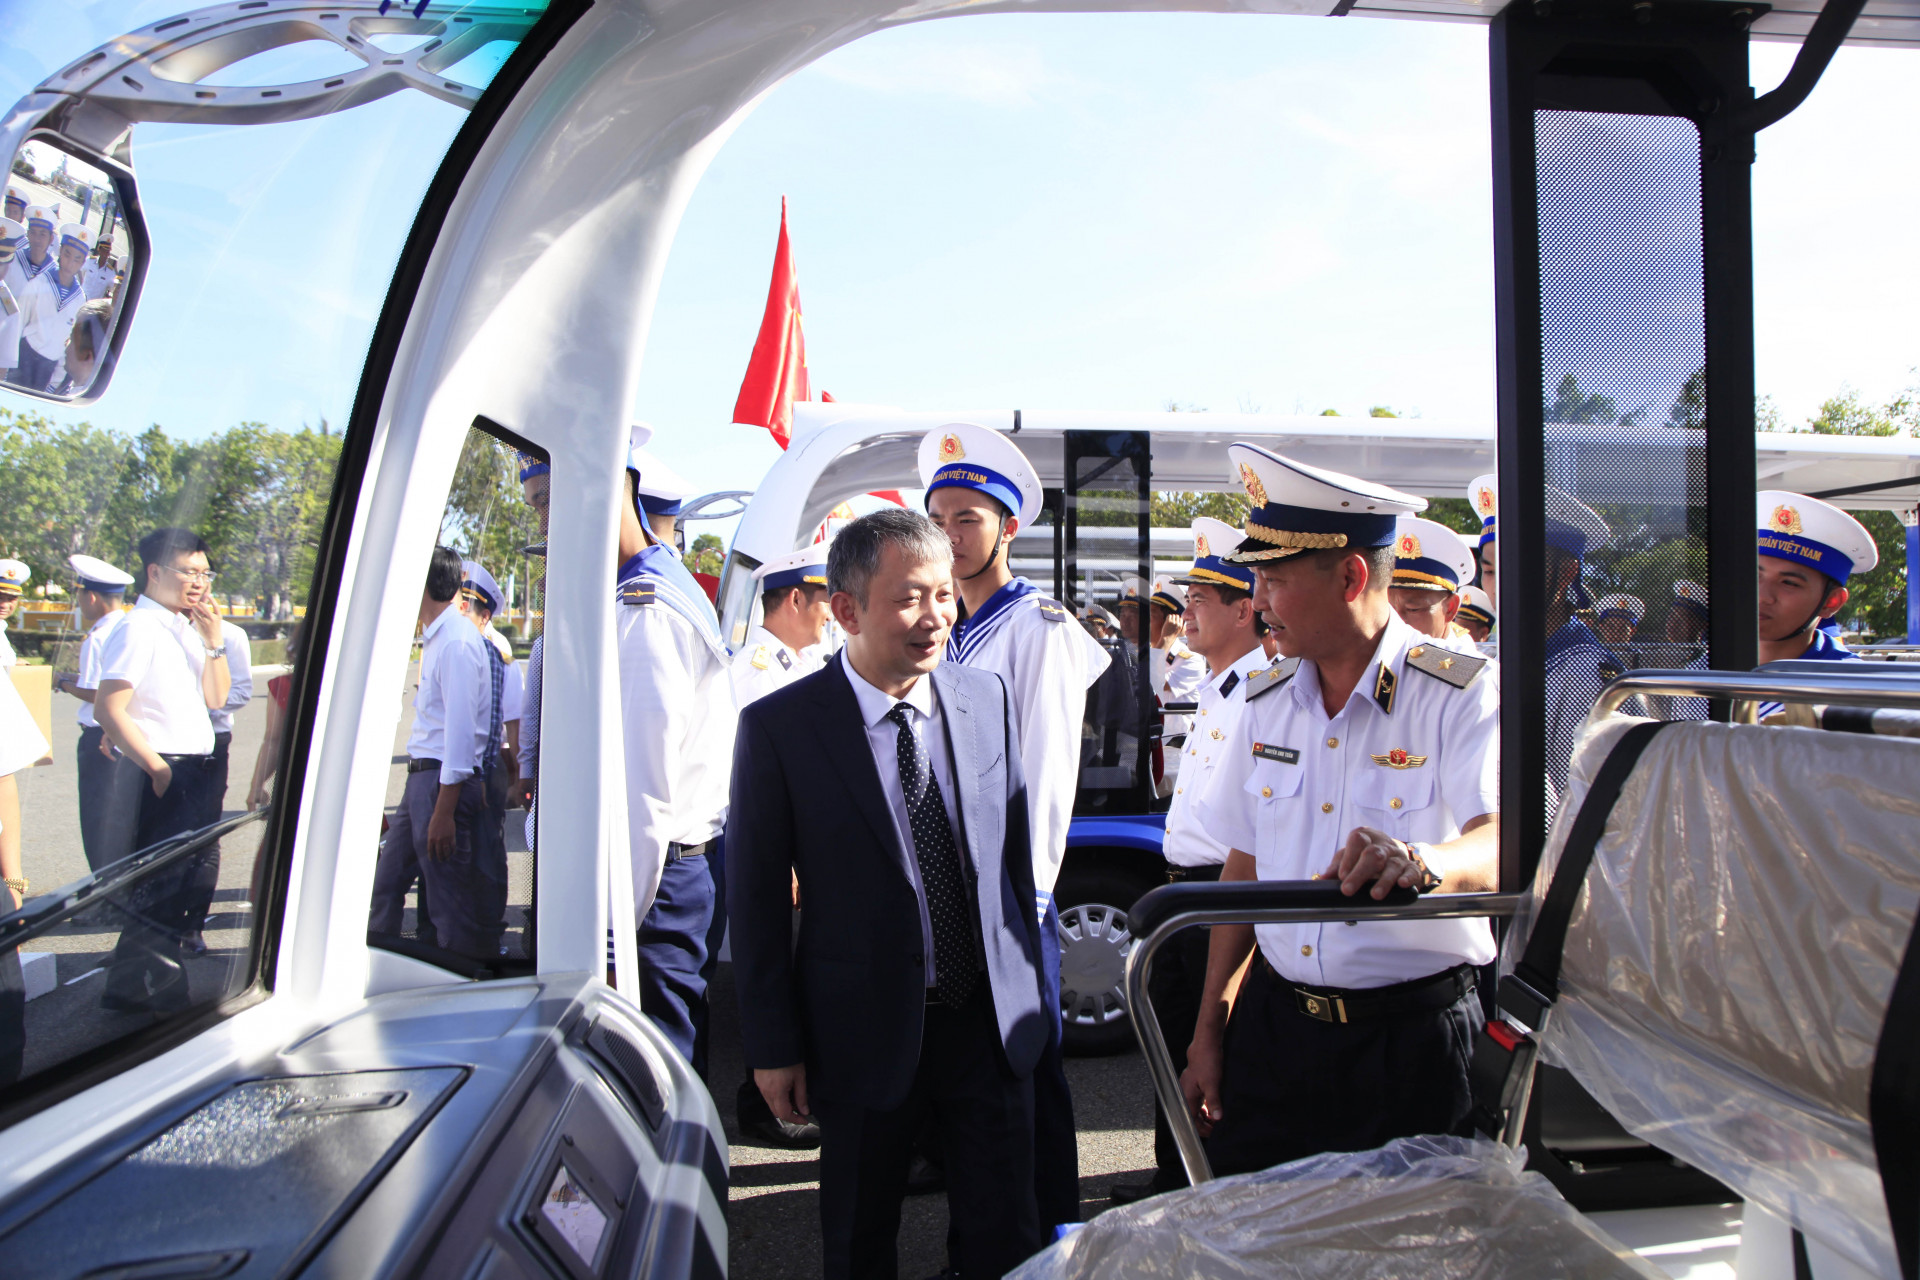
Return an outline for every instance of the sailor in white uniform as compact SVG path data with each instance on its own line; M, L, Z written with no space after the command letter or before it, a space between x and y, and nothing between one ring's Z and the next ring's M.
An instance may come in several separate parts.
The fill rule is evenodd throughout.
M7 280L11 275L11 264L26 248L26 229L24 224L11 218L0 219L0 381L4 381L17 361L22 325L19 300Z
M1185 588L1186 642L1207 665L1206 678L1196 695L1195 727L1180 750L1180 768L1166 823L1163 851L1168 883L1217 881L1229 852L1205 827L1200 802L1245 706L1241 686L1270 664L1260 639L1269 630L1253 605L1254 570L1222 559L1244 539L1240 531L1218 519L1202 517L1193 520L1194 562L1176 584ZM1150 978L1155 1014L1177 1071L1184 1070L1205 984L1210 933L1203 927L1174 934L1161 949ZM1156 1173L1150 1181L1113 1187L1110 1197L1119 1204L1189 1185L1178 1150L1156 1097L1155 1140Z
M1416 631L1451 648L1474 651L1474 640L1468 631L1457 623L1462 587L1471 580L1476 567L1476 552L1454 531L1434 521L1414 516L1403 516L1396 525L1395 560L1389 597L1397 614Z
M1479 586L1490 600L1489 613L1498 614L1497 568L1497 476L1490 474L1475 477L1469 487L1469 498L1482 525L1478 546Z
M1496 623L1497 616L1491 597L1479 586L1467 585L1461 589L1461 604L1454 619L1467 631L1481 653L1492 657L1494 651L1492 636Z
M17 656L6 634L9 620L16 613L22 595L31 575L27 565L17 559L0 559L0 672L15 665Z
M650 531L656 539L678 551L682 549L678 529L686 499L693 495L693 486L646 447L655 432L649 423L637 422L630 427L630 464L638 470L637 492Z
M28 202L24 191L16 185L8 184L5 188L3 210L0 215L17 222L23 222Z
M60 381L60 373L73 327L87 301L81 278L86 262L86 229L76 222L61 225L54 269L39 273L20 296L22 340L18 362L9 377L14 384L43 392Z
M825 568L829 544L822 542L769 560L754 571L753 577L760 584L762 617L732 657L730 669L736 704L740 708L820 668L817 653L831 620Z
M55 690L70 693L79 701L77 720L80 730L76 746L78 808L83 847L90 869L97 871L131 852L133 821L139 805L136 770L119 770L101 748L103 734L93 707L99 683L105 644L124 619L124 593L135 579L129 574L98 558L77 554L68 558L76 579L75 607L85 627L75 673L62 673L55 678ZM117 793L113 783L116 778L123 780Z
M618 543L617 626L633 888L639 939L641 1008L704 1077L703 1032L706 1024L709 935L716 912L716 884L709 856L724 827L737 711L714 608L673 547L653 531L638 492L647 455L631 443L626 471L632 500L622 506Z
M1226 559L1254 567L1264 619L1278 632L1284 661L1244 681L1246 705L1223 747L1201 809L1209 834L1230 849L1221 881L1332 879L1344 893L1383 896L1395 885L1452 892L1492 889L1497 881L1499 756L1498 700L1483 659L1439 646L1403 623L1388 599L1396 519L1426 506L1419 498L1236 443L1228 452L1253 502L1243 539ZM1205 991L1183 1085L1218 1174L1245 1172L1329 1150L1364 1150L1401 1136L1470 1132L1467 1047L1482 1015L1473 969L1494 959L1493 937L1485 920L1214 926ZM1236 995L1228 997L1229 981L1256 948L1256 952Z
M17 300L23 302L27 287L42 275L54 271L57 260L55 238L57 226L56 212L44 206L27 206L21 214L6 216L26 226L25 245L5 267L4 282Z
M1875 569L1880 554L1871 534L1854 516L1822 500L1787 491L1763 491L1757 495L1758 655L1762 663L1784 660L1856 661L1861 660L1824 627L1848 603L1850 575ZM1762 722L1786 709L1780 702L1765 702L1757 710Z
M1108 655L1063 605L1043 595L1031 581L1013 575L1007 560L1013 536L1039 516L1044 496L1037 472L1009 438L982 426L955 422L929 433L919 445L918 468L930 518L947 534L955 552L954 573L965 611L948 640L947 659L999 674L1007 686L1028 787L1045 993L1052 1024L1049 1044L1034 1074L1036 1135L1035 1190L1044 1227L1080 1220L1077 1149L1070 1094L1064 1074L1059 1006L1059 929L1053 894L1063 860L1082 755L1082 734L1087 690L1107 667Z
M1544 681L1547 707L1546 756L1549 809L1555 808L1564 791L1571 754L1586 719L1606 684L1625 670L1619 658L1606 649L1576 611L1590 608L1593 601L1582 580L1587 550L1604 545L1612 537L1608 525L1596 512L1559 488L1548 486L1544 494L1549 599Z
M118 278L117 266L111 254L113 241L110 233L103 231L96 238L94 258L88 265L84 274L83 287L89 300L107 297L112 290Z
M1600 598L1596 605L1594 629L1605 645L1623 655L1630 645L1645 615L1646 607L1642 599L1631 594L1615 592Z

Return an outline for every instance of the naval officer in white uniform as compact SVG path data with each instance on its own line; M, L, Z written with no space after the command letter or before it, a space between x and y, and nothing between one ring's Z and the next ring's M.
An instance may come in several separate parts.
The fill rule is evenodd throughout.
M1036 1192L1043 1228L1080 1220L1077 1141L1063 1064L1059 996L1059 934L1053 892L1064 856L1080 767L1086 691L1107 667L1109 657L1067 608L1012 572L1008 562L1012 537L1039 516L1044 498L1037 473L1019 448L1002 434L974 424L954 423L930 432L921 442L917 459L929 517L947 536L954 550L954 577L965 612L948 639L947 659L998 674L1007 686L1028 787L1045 1003L1052 1025L1047 1048L1035 1070Z
M737 706L743 708L765 695L818 669L822 664L817 650L832 620L826 583L827 543L823 542L771 559L754 571L754 579L760 583L762 620L755 625L731 660L730 671Z
M1397 614L1413 629L1452 648L1474 649L1472 634L1457 623L1463 587L1471 582L1476 566L1476 554L1457 533L1443 525L1417 516L1404 516L1396 523L1395 560L1389 597Z
M98 558L76 554L68 558L76 579L75 606L86 628L79 652L76 673L55 676L55 689L73 694L80 703L76 717L81 730L76 745L77 791L83 850L91 870L97 870L131 853L132 823L139 807L138 770L116 768L115 762L101 750L103 734L94 709L106 641L125 618L124 593L134 582L133 576Z
M0 219L0 381L4 381L17 361L23 323L18 298L8 280L12 275L12 263L26 248L26 228L22 222L10 217Z
M1207 664L1206 678L1196 694L1198 709L1180 755L1178 777L1167 818L1163 847L1168 883L1211 882L1218 879L1230 850L1205 829L1200 804L1245 704L1242 686L1270 663L1261 641L1268 628L1253 605L1253 569L1221 558L1244 540L1240 531L1215 518L1203 517L1193 520L1194 562L1176 584L1185 587L1186 645ZM1176 933L1160 951L1150 978L1153 1006L1176 1071L1184 1070L1204 988L1209 949L1209 930L1200 926ZM1155 1176L1147 1182L1113 1187L1111 1198L1119 1204L1189 1185L1172 1133L1155 1097Z
M1221 880L1337 880L1343 893L1384 896L1394 884L1450 892L1491 889L1497 880L1499 700L1483 659L1439 646L1405 625L1389 601L1396 519L1426 506L1419 498L1236 443L1228 452L1254 504L1241 542L1227 558L1255 568L1260 608L1279 636L1284 661L1244 682L1246 706L1225 743L1202 807L1209 834L1230 849ZM1471 1103L1467 1053L1480 1012L1473 971L1496 954L1485 920L1214 926L1206 984L1183 1085L1218 1173L1246 1172L1325 1151L1367 1149L1404 1135L1468 1132ZM1229 980L1256 947L1257 951L1236 996L1228 997Z
M17 656L6 634L9 621L16 612L25 588L31 576L29 567L17 559L0 559L0 672L15 665Z

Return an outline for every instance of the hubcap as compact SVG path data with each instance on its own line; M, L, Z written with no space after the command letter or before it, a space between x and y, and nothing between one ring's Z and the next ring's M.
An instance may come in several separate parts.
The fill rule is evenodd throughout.
M1124 986L1126 961L1133 942L1125 911L1105 904L1091 903L1066 908L1059 915L1061 935L1061 1008L1065 1023L1086 1027L1104 1027L1126 1018Z

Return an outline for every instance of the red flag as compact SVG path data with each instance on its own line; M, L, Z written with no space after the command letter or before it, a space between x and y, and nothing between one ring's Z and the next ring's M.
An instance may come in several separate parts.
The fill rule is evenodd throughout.
M780 228L765 313L733 413L734 423L765 426L784 450L791 441L793 401L810 399L800 301L787 228L786 203L783 196Z

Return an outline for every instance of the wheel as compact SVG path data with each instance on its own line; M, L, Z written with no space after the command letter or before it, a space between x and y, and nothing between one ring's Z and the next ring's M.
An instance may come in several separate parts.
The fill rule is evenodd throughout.
M1061 940L1061 996L1065 1053L1074 1056L1094 1056L1124 1052L1137 1044L1126 1009L1124 979L1127 958L1133 943L1126 916L1133 903L1154 884L1111 867L1066 872L1055 890Z

